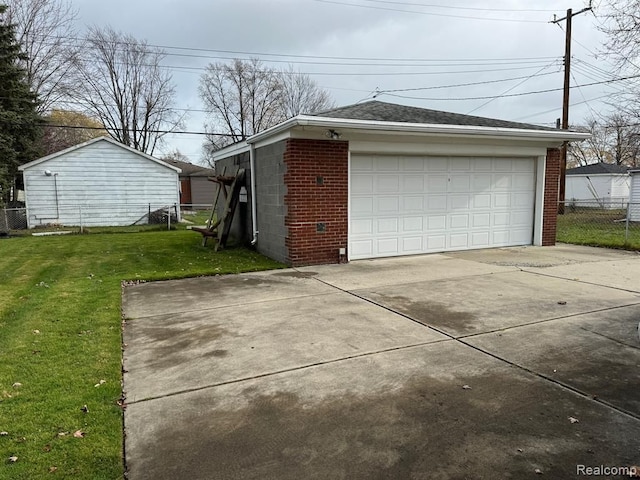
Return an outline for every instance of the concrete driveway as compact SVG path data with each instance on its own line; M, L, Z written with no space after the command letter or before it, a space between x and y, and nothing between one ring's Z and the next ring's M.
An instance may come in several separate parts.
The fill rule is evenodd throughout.
M522 247L355 262L347 264L142 284L124 290L124 367L126 458L129 479L405 479L581 478L588 468L616 468L640 465L640 344L636 327L640 319L640 254L565 245L553 247ZM618 478L613 470L599 478Z

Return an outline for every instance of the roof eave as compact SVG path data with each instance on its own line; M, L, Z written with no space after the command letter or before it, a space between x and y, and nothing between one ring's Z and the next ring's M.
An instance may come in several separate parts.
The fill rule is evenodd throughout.
M248 144L253 144L280 133L298 126L303 126L326 128L346 128L367 131L384 131L390 134L421 134L450 135L454 136L461 135L524 138L535 140L558 142L571 141L579 141L589 138L591 134L564 130L540 130L477 126L440 124L431 124L396 122L373 121L299 115L246 139Z

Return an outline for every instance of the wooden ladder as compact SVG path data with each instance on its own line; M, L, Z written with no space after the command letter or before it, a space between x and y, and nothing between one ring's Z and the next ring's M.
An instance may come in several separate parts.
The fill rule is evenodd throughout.
M230 233L234 215L239 201L240 190L244 184L245 174L245 169L239 168L234 176L226 176L226 167L221 175L217 175L213 177L208 177L208 180L218 184L217 192L210 217L206 228L199 228L195 227L191 229L198 232L203 236L202 245L206 246L207 239L214 236L217 240L215 247L215 251L226 246ZM213 218L222 193L224 201L224 209L222 215L213 223Z

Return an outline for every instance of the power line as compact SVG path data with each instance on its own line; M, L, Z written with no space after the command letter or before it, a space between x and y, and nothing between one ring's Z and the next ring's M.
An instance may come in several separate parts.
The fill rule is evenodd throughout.
M416 14L420 15L453 18L467 19L485 21L511 22L524 23L549 23L546 21L534 20L514 19L479 17L438 13L434 13L421 11L398 9L386 7L348 3L334 0L311 0L320 3L333 4L338 5L355 7L379 10Z
M397 5L417 6L429 8L435 8L450 9L470 11L479 11L512 12L553 12L556 10L532 9L512 9L490 8L466 7L418 3L377 0L360 0L362 1L372 3L379 3Z
M558 57L552 56L533 57L475 58L461 58L457 59L441 58L397 57L366 57L340 56L306 55L253 51L203 48L201 47L189 47L172 45L154 44L146 43L142 46L147 47L171 50L177 50L193 52L205 52L219 54L242 55L247 55L253 57L276 57L329 60L368 61L409 62L482 62L487 61L494 62L498 61L503 62L508 62L524 60L539 60L541 61L550 60ZM55 38L61 40L71 40L76 45L86 48L92 46L87 44L87 38L83 37L59 36L47 37L40 35L44 38ZM118 41L109 43L131 46L135 42ZM189 55L175 54L164 52L168 56L182 56L189 57ZM213 55L204 58L219 58Z
M534 74L530 76L525 78L521 81L516 84L505 91L499 96L488 100L479 106L471 110L466 114L470 114L482 108L499 98L503 97L511 91L523 84L532 78L538 75L543 71L554 64L549 65L544 67ZM554 73L556 72L551 72Z
M413 91L433 90L437 89L454 88L472 86L491 84L530 78L555 74L558 72L548 72L546 73L539 73L528 76L513 77L509 78L466 83L446 85L399 89L388 89L380 90L380 93L391 93Z
M504 98L524 96L545 93L555 92L564 90L562 88L552 88L554 89L549 89L503 95L491 96L466 97L452 98L439 98L417 97L390 94L386 94L394 97L423 100L436 101L457 101L480 100L499 98ZM627 80L634 78L640 78L640 74L631 76L607 80L572 86L571 88L585 87Z

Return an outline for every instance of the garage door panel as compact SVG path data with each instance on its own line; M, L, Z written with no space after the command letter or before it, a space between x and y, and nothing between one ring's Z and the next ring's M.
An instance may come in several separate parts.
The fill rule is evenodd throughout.
M486 230L479 232L474 232L471 237L471 247L476 248L485 248L490 246L490 232Z
M452 195L448 196L448 211L464 210L468 209L471 203L470 195L466 194L466 195L455 194L457 195Z
M427 211L431 212L434 211L447 211L447 195L429 195L427 198Z
M373 196L359 196L357 197L353 197L351 201L351 212L353 217L357 218L362 215L372 215L374 211L374 200Z
M424 222L423 217L404 217L403 220L403 232L422 232L424 227Z
M417 237L407 237L402 239L402 251L409 253L421 253L423 250L423 240L421 235Z
M450 235L450 247L453 249L460 249L469 247L469 233L456 233Z
M428 235L426 242L426 251L444 251L447 249L446 240L446 235Z
M482 209L491 208L491 198L492 200L491 194L474 194L472 201L472 208L477 209Z
M432 175L427 175L427 190L426 192L430 194L435 193L443 193L447 192L448 188L448 176L444 175Z
M448 218L450 218L449 227L452 229L469 229L469 215L452 215Z
M395 196L376 197L376 212L380 214L399 213L399 197Z
M449 159L446 157L428 157L427 159L423 158L423 162L425 163L425 172L431 172L435 173L440 172L447 172L449 169Z
M358 219L351 222L351 230L354 235L365 235L369 236L374 233L373 224L373 219Z
M491 189L493 177L491 174L478 174L473 176L473 191L476 192L490 191Z
M404 172L424 172L425 167L425 163L422 157L404 157L401 161L401 167Z
M424 198L421 194L420 196L403 196L402 201L402 210L407 213L420 212L424 212Z
M350 258L354 259L500 246L532 244L536 176L534 159L416 157L406 156L365 156L353 155L351 170L349 252Z
M428 231L441 230L446 230L446 221L447 217L444 215L439 215L437 216L428 216L427 223L427 227Z
M400 162L399 158L395 157L378 157L376 162L377 170L381 172L387 172L391 171L395 172L400 170Z
M424 176L420 174L420 175L403 176L403 193L423 193L425 188Z
M398 226L399 223L398 218L384 218L377 220L377 225L376 232L381 234L385 234L392 233L396 234L400 233Z
M377 240L377 253L382 256L396 255L400 253L398 246L399 242L398 238L382 238Z
M478 214L473 214L472 227L479 228L490 227L491 223L491 213L480 213Z
M354 194L372 194L374 191L374 179L373 175L360 174L362 175L352 175L351 189Z
M471 189L471 176L467 174L465 175L451 175L449 182L449 192L469 192Z

